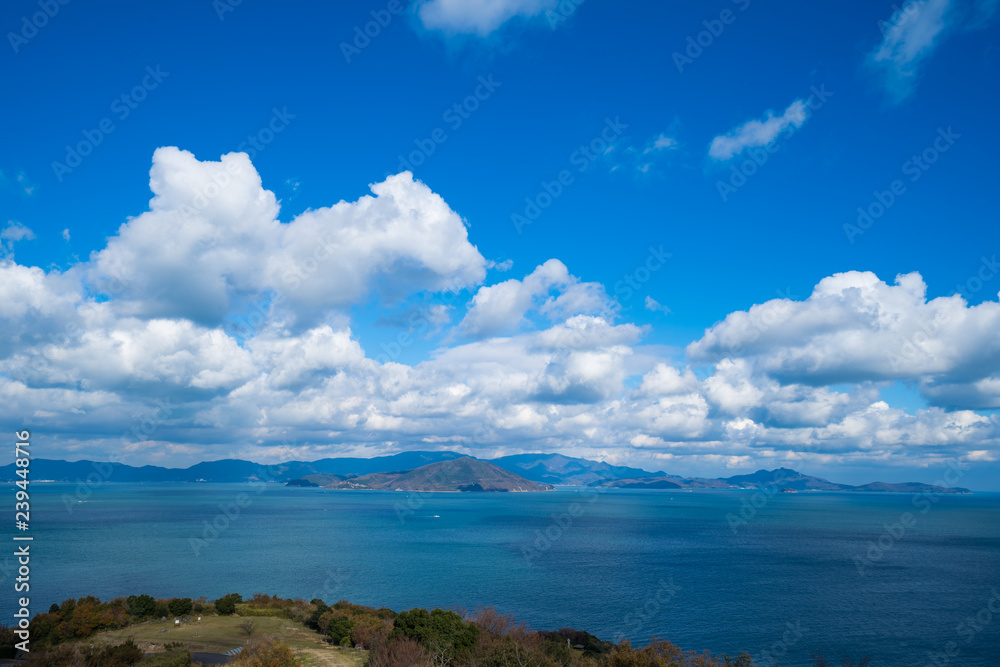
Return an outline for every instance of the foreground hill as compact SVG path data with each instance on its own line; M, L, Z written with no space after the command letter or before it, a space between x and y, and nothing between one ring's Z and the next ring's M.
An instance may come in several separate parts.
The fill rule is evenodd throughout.
M538 484L507 471L494 464L469 457L464 457L426 465L413 470L371 474L326 484L324 488L347 489L420 491L443 492L449 491L470 492L518 492L551 490L552 486Z
M678 667L753 667L753 661L747 652L734 658L684 650L667 641L655 639L641 649L632 647L621 632L612 642L570 627L537 632L487 606L467 615L440 609L413 608L402 612L353 604L343 600L330 604L320 599L286 599L259 593L246 600L237 592L209 602L204 598L157 598L144 594L103 601L91 596L67 600L33 616L30 653L20 655L25 667L43 667L87 665L94 667L189 667L193 664L228 664L237 667L362 667L430 667L437 665L463 667L519 665L539 667L631 667L667 665ZM0 627L0 659L16 655L18 638L13 628Z

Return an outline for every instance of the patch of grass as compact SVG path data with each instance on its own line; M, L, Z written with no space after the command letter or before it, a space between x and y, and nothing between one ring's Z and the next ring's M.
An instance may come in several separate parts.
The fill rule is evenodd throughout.
M198 620L175 625L172 618L165 621L149 621L117 630L101 632L93 637L91 643L110 642L118 643L130 638L148 647L148 651L162 651L166 642L178 642L192 652L223 653L243 645L246 640L246 633L238 626L247 619L236 615L228 616L207 615ZM364 663L367 652L328 645L318 634L289 619L261 616L254 616L257 625L254 640L269 638L277 639L289 645L303 661L304 665L311 667L359 667Z

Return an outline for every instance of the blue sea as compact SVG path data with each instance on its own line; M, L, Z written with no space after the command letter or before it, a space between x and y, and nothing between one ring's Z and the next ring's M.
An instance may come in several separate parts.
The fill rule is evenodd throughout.
M642 644L655 635L687 648L734 654L746 649L760 665L807 666L815 653L834 661L868 655L875 665L996 666L1000 660L1000 493L928 497L899 494L769 493L745 491L638 491L565 488L542 494L432 494L291 488L273 484L105 484L82 494L75 484L32 483L31 604L33 614L63 599L91 594L104 598L140 593L213 598L232 592L347 601L401 610L417 606L471 610L489 604L537 629L578 628L606 639L627 638ZM0 610L9 625L15 598L12 584L0 599ZM2 561L5 580L14 580L12 555Z

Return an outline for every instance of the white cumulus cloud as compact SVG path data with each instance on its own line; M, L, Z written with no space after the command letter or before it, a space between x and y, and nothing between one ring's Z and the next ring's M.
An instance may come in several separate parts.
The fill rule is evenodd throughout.
M347 307L375 292L392 301L413 292L455 290L478 284L485 276L487 262L467 239L467 231L460 217L437 195L407 171L370 186L374 195L302 213L286 224L278 221L278 204L272 192L263 189L260 178L244 152L224 155L220 162L198 161L190 152L163 147L155 152L150 182L154 194L149 211L129 220L90 261L90 281L113 295L121 312L142 317L186 317L205 324L218 323L242 297L267 292L280 293L282 306L297 320L312 320L316 312Z
M612 312L612 305L603 286L599 283L585 282L570 274L566 266L558 259L551 259L536 268L522 280L512 279L492 285L481 287L473 297L469 310L460 324L460 328L466 335L479 336L515 331L521 327L527 314L532 310L551 319L564 318L575 314L588 313L602 314Z
M959 295L926 299L926 285L918 273L899 275L891 286L869 272L848 272L824 278L806 300L775 299L732 314L705 332L704 336L687 347L689 358L709 362L730 357L751 361L757 370L786 383L827 384L899 380L915 383L928 402L945 407L1000 408L1000 340L995 333L1000 325L1000 302L993 300L972 307ZM984 268L1000 271L995 259L985 259Z

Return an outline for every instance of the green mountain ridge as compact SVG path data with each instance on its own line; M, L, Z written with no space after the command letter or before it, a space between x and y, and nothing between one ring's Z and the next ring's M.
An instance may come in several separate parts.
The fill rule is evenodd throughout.
M385 490L443 492L527 492L551 490L554 486L538 484L508 471L492 463L468 457L463 457L419 467L413 470L371 474L325 484L324 488L343 489Z
M349 457L320 459L312 462L292 461L271 465L232 459L203 462L182 469L82 460L73 462L40 458L32 459L31 476L32 480L83 483L156 483L195 482L238 483L265 481L282 483L295 482L292 486L325 486L372 474L397 475L431 464L462 459L481 460L450 451L413 451L391 455L368 458ZM487 462L520 478L542 486L604 486L621 488L672 489L740 489L767 488L778 485L800 491L843 491L913 493L971 493L968 489L913 482L892 483L876 482L855 486L806 475L790 469L761 470L748 474L717 478L683 477L659 471L655 472L551 453L533 453L501 457ZM19 480L14 463L0 466L0 480L9 482ZM470 479L469 484L479 483Z

